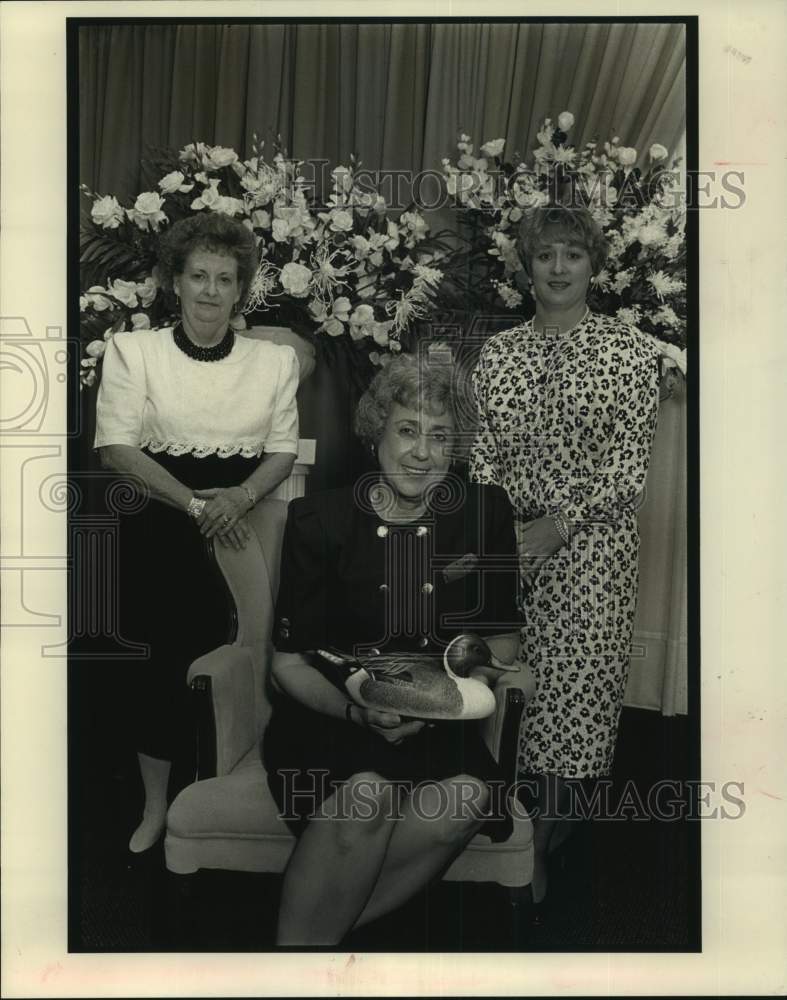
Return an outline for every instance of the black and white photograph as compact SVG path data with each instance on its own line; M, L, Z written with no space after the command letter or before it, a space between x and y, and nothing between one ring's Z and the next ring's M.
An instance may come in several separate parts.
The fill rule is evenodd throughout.
M724 271L729 234L745 213L778 214L756 202L784 134L757 148L752 132L775 124L773 103L725 133L721 96L708 107L702 54L712 46L734 80L759 73L755 47L700 14L571 6L556 13L315 5L207 5L63 4L61 104L53 118L63 145L56 285L64 310L42 319L13 296L7 255L2 320L3 377L29 398L3 408L4 509L12 488L20 514L4 528L4 660L41 655L26 677L6 672L3 698L37 712L56 744L48 805L59 867L11 878L28 928L35 885L57 885L62 959L43 963L7 995L127 995L113 977L148 962L145 995L197 995L178 971L192 958L208 993L291 991L290 967L305 995L528 992L528 975L544 969L541 992L681 992L681 968L731 947L720 884L737 884L731 857L740 851L748 903L730 916L776 941L780 927L777 816L783 812L783 768L774 752L785 696L776 692L765 612L741 603L755 581L733 575L726 548L762 559L761 591L775 587L765 526L775 504L743 471L745 428L764 450L775 444L766 394L723 433L717 384L755 400L752 354L726 355L732 328L764 286L742 246L746 292ZM707 530L749 498L752 537ZM274 978L243 987L231 970L253 961ZM743 967L715 992L757 992ZM93 961L94 978L67 979L71 959ZM761 971L765 994L775 992L771 953ZM3 813L25 808L14 783Z
M688 561L687 468L688 342L699 339L688 279L695 231L687 223L687 120L697 53L691 19L114 23L85 20L70 25L78 88L80 427L72 477L89 523L109 522L101 543L74 538L73 559L84 560L83 589L73 594L71 650L70 942L79 950L253 950L295 946L387 951L695 950L699 947L697 655L689 662Z

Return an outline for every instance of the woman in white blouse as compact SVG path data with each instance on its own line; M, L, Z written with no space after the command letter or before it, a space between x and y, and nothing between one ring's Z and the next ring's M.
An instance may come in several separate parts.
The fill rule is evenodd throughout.
M223 214L206 212L175 223L162 239L158 274L162 287L179 301L181 320L173 328L115 334L105 352L97 405L96 446L104 466L127 476L149 499L141 512L127 518L122 539L119 575L123 630L150 648L136 684L132 723L145 794L143 817L128 844L136 854L153 846L164 830L171 765L188 749L185 672L195 658L226 639L226 599L217 572L208 559L206 539L240 548L249 537L245 514L289 475L297 452L298 425L295 395L298 384L298 363L293 348L236 336L229 322L247 292L258 263L254 237L247 228Z

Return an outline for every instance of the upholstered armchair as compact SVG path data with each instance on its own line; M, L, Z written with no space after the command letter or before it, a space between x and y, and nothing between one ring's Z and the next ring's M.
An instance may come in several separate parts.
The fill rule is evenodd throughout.
M295 842L270 796L259 746L270 712L265 682L272 652L270 641L287 504L280 500L264 499L248 517L254 534L246 548L240 551L216 546L214 556L228 586L234 607L235 639L194 661L188 676L197 707L198 729L198 780L182 790L169 809L165 842L166 863L169 871L183 875L206 869L278 873L284 870ZM521 809L515 811L513 835L504 843L494 843L478 834L444 874L448 880L494 882L510 888L512 904L518 902L531 880L533 863L532 825ZM498 760L505 762L512 784L516 776L516 749L522 711L533 689L533 679L522 673L506 675L496 689L497 712L483 723L485 739Z

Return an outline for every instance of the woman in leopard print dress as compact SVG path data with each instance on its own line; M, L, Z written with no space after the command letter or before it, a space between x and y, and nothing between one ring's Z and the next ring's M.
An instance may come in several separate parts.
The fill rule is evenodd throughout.
M556 820L543 818L546 804L562 812L569 796L566 778L600 777L610 772L627 675L638 579L637 509L643 491L657 417L659 395L657 353L634 329L613 319L590 312L585 303L590 279L602 266L607 250L602 232L586 210L549 207L530 212L520 231L520 249L537 304L534 319L487 340L473 376L480 421L471 456L471 477L479 482L500 484L506 489L516 514L525 624L521 632L522 658L534 671L538 687L528 710L520 748L522 769L538 777L539 797L535 834L534 900L539 903L546 891L546 859Z

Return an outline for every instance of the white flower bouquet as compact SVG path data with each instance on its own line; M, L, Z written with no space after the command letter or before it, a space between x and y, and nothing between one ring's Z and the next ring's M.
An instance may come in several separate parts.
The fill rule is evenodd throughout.
M81 227L81 293L82 385L94 385L106 342L117 331L169 326L177 319L174 302L160 290L156 269L159 238L167 226L195 211L221 211L242 221L256 236L262 260L243 311L260 322L284 325L324 343L344 344L361 365L383 365L391 353L401 349L403 337L430 312L446 268L456 253L440 234L431 237L424 217L413 207L393 218L385 201L376 191L362 190L355 177L359 164L351 157L349 166L338 166L331 172L331 194L319 203L302 174L303 163L288 159L278 145L270 162L263 156L263 145L255 136L250 159L242 160L234 150L195 142L177 152L164 151L148 166L158 177L153 190L143 192L125 207L112 195L99 196L83 186L82 191L92 202ZM242 330L247 324L242 315L232 322Z
M460 134L456 162L446 157L442 162L446 189L468 230L473 249L467 284L477 309L533 314L535 306L516 246L516 232L527 210L554 202L586 206L608 236L609 252L605 267L592 278L588 301L594 309L627 322L658 342L664 368L676 367L685 374L686 314L685 287L686 252L685 208L676 188L678 159L666 168L667 149L656 142L650 147L644 168L637 167L638 150L623 146L617 136L602 144L593 139L578 151L567 138L576 119L566 110L554 124L548 117L537 134L538 144L529 163L516 154L507 162L502 156L507 140L500 138L485 142L476 157L470 135Z

